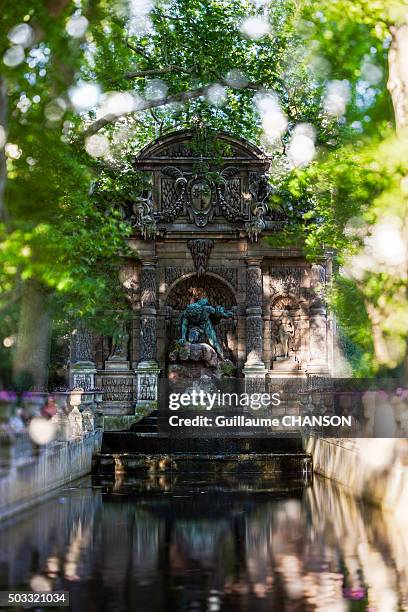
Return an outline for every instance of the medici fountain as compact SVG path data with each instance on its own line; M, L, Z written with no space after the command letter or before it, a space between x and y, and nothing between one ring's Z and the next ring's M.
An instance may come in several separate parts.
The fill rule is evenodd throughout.
M105 421L105 454L100 466L119 466L115 455L120 452L152 454L177 451L212 453L203 441L175 440L157 433L157 410L164 400L159 387L189 381L234 379L240 390L258 389L272 393L279 380L306 387L330 378L334 368L333 321L325 305L325 289L331 274L331 260L329 252L311 264L299 248L272 246L274 235L286 227L288 219L282 207L269 205L272 194L267 174L271 171L271 160L258 148L244 140L220 132L198 141L196 131L179 131L163 137L145 147L134 160L134 171L145 177L146 190L123 203L124 213L132 223L133 233L128 240L130 255L125 256L119 274L118 288L126 297L128 309L114 338L93 334L80 322L72 336L71 361L71 388L100 388L103 393L101 408ZM273 440L266 437L254 447L247 438L215 443L216 451L256 449L266 452L295 450L305 462L301 440Z
M331 276L331 253L309 262L300 248L278 246L274 238L289 222L283 207L276 203L269 179L273 161L246 140L215 132L203 139L195 130L171 133L146 146L132 162L145 187L122 204L123 212L133 229L118 274L118 290L127 305L111 338L94 332L79 320L71 337L68 414L57 408L57 441L35 450L35 457L18 457L7 473L0 468L0 590L66 591L73 612L100 610L123 612L130 610L216 612L366 610L385 612L408 610L408 542L403 521L387 521L380 510L362 502L362 495L396 495L398 475L366 462L391 456L385 440L374 439L375 451L358 454L354 439L306 436L301 427L275 428L273 420L334 412L328 390L339 372L335 322L325 303ZM273 400L266 413L254 402L265 395ZM222 393L235 400L226 409L219 399ZM355 396L341 395L345 407L353 407ZM210 429L219 417L223 427ZM262 425L247 427L247 419ZM97 408L92 415L92 397Z

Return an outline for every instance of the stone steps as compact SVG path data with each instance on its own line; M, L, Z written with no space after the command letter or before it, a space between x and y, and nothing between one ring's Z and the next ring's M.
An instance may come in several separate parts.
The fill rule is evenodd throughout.
M240 454L270 454L290 453L294 454L303 453L303 446L301 438L289 437L281 438L270 436L250 436L210 437L169 436L164 433L126 431L118 432L104 432L102 453L158 454L190 454L194 455L201 454L207 455Z
M299 437L285 437L237 435L228 437L207 437L170 436L157 430L157 410L125 431L104 432L102 451L94 461L94 471L101 474L121 474L125 473L150 474L201 474L230 477L248 475L252 477L272 478L278 487L285 487L289 481L295 486L305 486L311 482L313 469L311 455L304 452L302 441Z
M142 419L137 423L131 426L130 432L135 433L153 433L157 432L158 428L158 412L159 411L155 410L147 416Z

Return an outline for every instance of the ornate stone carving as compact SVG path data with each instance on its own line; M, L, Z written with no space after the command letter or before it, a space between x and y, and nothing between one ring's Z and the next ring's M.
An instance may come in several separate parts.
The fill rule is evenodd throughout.
M149 308L155 308L157 299L156 278L156 268L152 266L142 265L140 280L141 306L142 309Z
M139 375L138 384L138 401L155 401L157 398L157 379L158 375L156 373L152 374L144 373Z
M181 158L203 158L203 151L198 148L190 147L187 142L185 143L182 142L171 145L160 150L157 155L157 158L170 158L174 159ZM241 157L248 158L248 154L244 151L230 145L229 157Z
M145 240L153 239L157 235L157 230L156 219L155 221L152 205L152 195L150 192L147 198L143 198L141 197L137 198L133 205L134 219L135 226L140 232L142 236Z
M179 143L168 147L162 150L158 155L158 157L181 158L186 158L195 157L200 155L198 151L195 151L183 143Z
M224 267L210 267L208 271L209 272L219 276L225 279L236 291L238 286L238 273L237 269L230 268Z
M256 241L266 226L265 217L273 215L269 210L268 203L272 189L265 174L253 172L250 175L249 189L251 200L243 209L242 189L239 167L229 166L223 169L217 176L200 173L186 173L174 166L166 166L161 171L164 176L161 180L161 212L154 215L158 221L170 222L186 213L197 226L203 227L213 220L214 214L222 216L230 222L245 222L245 227L250 240Z
M194 273L194 267L182 267L170 266L165 269L165 282L167 287L170 287L173 283L179 279L184 275Z
M86 391L92 389L94 386L94 375L89 373L90 374L82 373L75 373L74 371L73 378L73 387L78 388L84 389Z
M236 290L238 286L238 272L236 268L229 268L221 266L217 266L213 267L209 267L206 271L210 274L214 274L224 279ZM194 273L194 269L191 267L170 267L165 269L165 282L167 287L171 286L173 283L184 275Z
M212 220L215 211L214 200L214 183L201 173L192 177L189 181L187 187L188 193L187 210L191 221L200 227L204 227Z
M118 329L114 335L112 339L112 350L108 360L112 361L127 361L128 357L129 334L126 327L126 324L122 324Z
M214 244L213 240L207 239L197 239L193 240L189 240L187 243L192 256L198 278L206 274L209 257Z
M140 330L140 362L148 362L155 361L157 349L157 327L156 310L157 296L156 273L156 258L142 260L141 277L141 307Z
M222 229L231 233L244 230L251 241L256 241L264 229L280 229L288 219L282 208L269 208L271 189L267 172L270 162L261 150L242 139L232 137L222 133L210 133L201 127L197 130L174 133L159 139L142 150L135 160L134 167L153 173L154 195L153 218L163 232L170 229L162 226L177 221L178 230L190 222L201 228L215 222L223 225ZM138 224L143 226L145 217L147 231L154 235L154 228L151 223L151 209L140 207Z
M166 166L161 171L164 176L161 180L161 212L155 214L155 220L170 222L186 213L191 221L199 227L203 227L212 221L215 213L224 216L227 220L235 222L244 220L241 208L241 178L234 178L240 173L237 167L227 167L216 176L199 172L185 172L174 166Z
M251 172L250 175L249 190L251 194L253 201L259 204L267 204L270 196L273 190L269 182L269 178L267 174L263 173Z
M263 321L261 317L257 316L247 316L246 323L247 349L247 355L255 354L257 358L261 358L263 351Z
M283 266L278 268L274 267L269 270L271 295L273 296L277 294L282 295L289 294L297 297L300 296L300 292L305 270L303 267L287 267Z
M234 167L226 167L219 175L216 185L219 213L229 221L235 222L244 220L242 213L241 206L241 182L239 178L233 178L240 174L238 168Z
M125 297L132 307L132 309L136 307L138 302L139 288L139 275L138 270L134 264L126 264L121 267L119 274L119 278L125 293Z
M102 385L104 401L124 401L128 402L133 400L133 378L129 377L102 376Z
M278 357L282 357L286 358L290 356L290 352L294 349L295 329L295 324L293 319L288 310L284 310L280 318L276 320L271 320L271 338L273 345L273 352L274 358Z
M279 310L283 311L287 309L298 308L299 306L298 304L294 304L294 299L290 296L282 295L284 296L279 296L273 301L272 306L272 310Z
M246 291L246 338L247 358L245 367L257 364L264 367L263 360L263 328L262 309L263 295L261 260L247 260Z
M215 278L208 275L204 277L194 278L188 277L180 282L173 288L168 297L167 306L176 311L181 312L190 302L194 298L194 294L200 292L204 292L212 304L223 304L230 309L236 305L234 294L228 288Z
M157 342L156 321L155 317L142 316L141 320L140 343L140 361L150 361L156 359L156 346Z
M254 173L250 173L249 191L252 197L251 208L251 218L245 225L248 236L251 241L257 241L260 235L266 226L265 218L268 212L268 203L272 188L269 183L268 176L264 174Z
M71 350L71 359L72 363L76 363L82 361L89 362L93 362L93 339L92 335L81 322L79 322L76 331L73 335L72 339Z
M247 271L247 308L262 308L262 269L258 266L248 266Z
M203 342L195 343L186 342L183 345L177 344L175 348L170 352L169 357L170 361L174 362L179 361L183 362L187 361L194 362L204 362L208 367L215 368L218 366L219 362L218 356L216 350L208 344Z
M183 214L185 209L187 198L187 179L181 170L172 166L167 166L162 169L162 174L171 177L171 179L162 179L161 184L161 212L156 214L156 219L160 221L170 222L175 220L179 216Z

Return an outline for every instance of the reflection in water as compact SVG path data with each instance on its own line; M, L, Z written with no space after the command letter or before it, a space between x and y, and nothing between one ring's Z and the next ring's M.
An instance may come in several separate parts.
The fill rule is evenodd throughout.
M174 479L129 480L92 484L91 479L83 479L77 486L64 490L59 496L0 528L0 590L38 588L65 589L71 592L71 608L74 612L82 610L177 612L329 611L366 610L381 612L408 610L408 534L377 510L360 505L333 487L328 481L317 479L312 487L303 491L273 491L270 483L205 481L201 476L197 480L178 477Z

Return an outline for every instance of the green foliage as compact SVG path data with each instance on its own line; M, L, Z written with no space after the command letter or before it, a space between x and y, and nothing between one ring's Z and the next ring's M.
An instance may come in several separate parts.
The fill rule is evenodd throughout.
M223 130L258 141L261 132L259 118L253 104L255 88L271 88L279 93L290 121L313 120L319 124L318 92L308 81L307 71L296 67L290 59L300 41L294 29L297 5L290 1L274 7L269 16L274 35L252 40L242 35L239 28L245 16L259 13L247 0L180 0L169 4L158 2L150 16L153 26L152 33L138 36L128 34L128 8L120 2L47 3L32 1L29 6L9 5L2 15L2 49L6 50L11 44L7 37L14 26L26 22L32 29L33 39L26 48L24 62L5 69L8 105L7 141L15 145L15 153L7 158L8 179L5 196L9 217L0 229L2 270L0 286L5 296L30 278L35 278L54 292L55 311L60 318L89 317L97 325L102 311L119 306L114 281L121 256L126 254L126 238L130 231L122 212L146 184L144 178L133 173L131 160L135 152L157 135L176 128L194 125ZM83 121L70 103L69 93L72 87L84 80L97 83L105 91L131 90L133 95L148 96L153 79L161 70L169 95L220 82L226 86L226 100L220 107L198 98L182 105L167 106L113 123L106 130L110 148L109 157L94 159L85 153L81 136ZM75 10L85 15L90 24L84 37L72 38L65 29ZM252 89L229 86L227 81L233 70L242 72ZM130 77L134 71L152 76ZM217 144L205 137L206 144L217 148ZM92 121L93 112L84 121Z
M219 366L222 377L231 377L235 375L236 369L233 363L229 361L222 361Z
M2 49L9 47L8 32L19 23L29 23L34 34L33 44L26 50L26 61L18 66L5 69L8 111L7 142L15 144L17 154L8 156L5 202L9 217L0 227L0 279L1 299L7 317L13 308L13 293L17 296L25 281L34 277L53 293L54 312L68 323L80 316L99 319L106 308L123 306L114 284L121 257L127 253L125 238L129 233L129 227L118 208L115 190L103 203L90 196L90 187L102 171L67 132L79 122L69 106L67 95L85 61L83 43L67 35L65 26L74 9L72 2L61 12L58 3L31 2L29 10L18 3L8 6L2 17Z
M366 312L364 296L355 283L340 275L336 275L335 283L330 296L330 305L336 313L339 322L338 329L340 347L351 366L356 376L369 376L378 369L374 357L374 349L370 321Z
M311 62L320 68L322 83L335 79L349 83L351 95L347 111L341 120L343 127L334 141L330 140L320 150L316 161L305 168L296 169L281 177L276 187L275 199L282 199L287 209L296 211L295 220L282 234L274 239L275 244L303 244L309 257L313 259L327 249L332 250L340 270L333 280L332 306L336 313L345 349L357 375L367 375L377 372L380 366L394 368L402 359L406 351L407 331L406 269L393 263L383 264L368 245L380 224L391 220L404 242L407 212L407 198L401 187L408 173L408 155L406 135L394 136L392 107L387 88L391 19L397 24L400 17L399 7L407 7L407 2L375 2L336 0L336 2L305 2L302 16L305 40L309 40ZM393 245L389 244L391 254L388 258L391 262ZM377 344L372 343L373 333L377 338Z
M406 151L401 143L392 139L393 119L391 102L386 90L390 20L398 21L403 1L346 0L301 2L294 0L270 3L267 18L271 34L254 39L242 33L240 24L250 15L265 18L264 12L249 0L157 0L149 16L150 30L136 34L131 28L129 3L120 0L34 1L7 3L2 12L1 41L2 54L10 47L9 32L16 24L30 24L34 36L25 49L25 60L16 66L4 66L8 108L7 142L16 146L8 155L5 201L9 214L0 229L0 308L8 321L2 334L15 335L16 307L25 280L36 278L52 293L54 315L62 334L78 316L103 333L113 329L124 303L117 291L117 270L124 258L131 256L125 239L131 234L127 219L135 198L150 188L146 177L133 171L132 160L136 152L151 140L175 129L197 127L197 148L210 147L217 158L222 153L211 135L219 129L261 145L272 157L272 195L270 205L284 211L291 221L273 244L303 246L312 259L328 248L335 251L339 266L362 247L365 238L386 209L402 219L405 205L399 191L399 182L406 173ZM365 372L374 367L367 304L372 303L379 309L382 298L390 305L401 280L383 272L367 274L362 285L337 278L333 301L349 341L356 347L356 372ZM83 131L101 117L96 108L80 113L71 102L72 88L85 82L97 84L102 93L125 92L134 101L158 100L155 109L134 112L115 109L98 135L106 145L106 153L93 155ZM253 96L261 89L275 92L289 124L280 141L266 140ZM318 156L309 166L293 168L287 153L297 125L306 123L314 126ZM323 111L325 92L332 81L348 82L351 97L343 116L331 117ZM166 105L167 98L216 84L225 98L215 102L209 94ZM88 26L82 35L73 38L65 28L73 15L87 17ZM402 336L388 316L387 333ZM358 296L362 317L355 316L352 306Z

